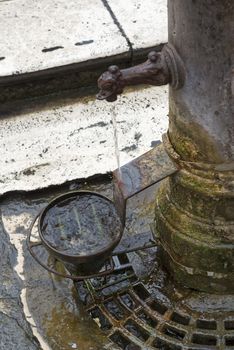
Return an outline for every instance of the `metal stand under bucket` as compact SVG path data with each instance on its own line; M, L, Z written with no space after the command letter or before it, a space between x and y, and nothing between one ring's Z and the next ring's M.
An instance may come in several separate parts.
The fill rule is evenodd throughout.
M85 196L97 198L104 201L107 205L112 203L108 198L96 193L88 191L73 191L60 196L51 201L36 218L35 218L30 227L27 240L29 251L36 261L47 270L60 276L77 280L88 278L93 275L98 276L103 276L113 271L113 263L111 258L111 254L116 246L117 246L122 236L124 228L119 217L116 217L119 223L118 227L119 229L116 233L111 242L103 245L102 249L85 254L70 254L58 249L51 244L45 236L44 221L50 210L50 209L55 208L56 205L60 205L66 201L85 197ZM49 267L43 262L42 262L32 249L37 246L43 246L55 259L64 263L68 270L76 273L76 275L64 275ZM40 241L34 242L31 241L31 236L32 230L36 223L38 221L37 225ZM107 266L103 271L103 267L108 265L108 269Z
M121 223L120 229L113 241L107 245L100 251L85 255L80 255L66 254L52 246L45 237L43 229L43 225L44 219L49 210L58 204L66 200L79 197L86 196L86 195L91 196L98 197L107 201L112 205L112 201L106 197L94 192L86 191L73 191L60 196L51 201L34 219L29 228L27 240L27 244L29 251L35 260L44 268L48 271L61 277L71 279L75 281L79 281L96 277L102 277L110 274L114 272L115 268L114 260L116 255L121 254L125 254L132 251L142 250L155 247L156 243L155 242L139 247L133 247L119 251L113 251L118 245L122 237L124 229L124 225L118 216L118 218ZM39 247L39 246L45 248L50 255L56 260L61 261L69 272L70 273L64 274L49 266L40 259L34 248ZM40 241L33 242L31 239L32 231L35 226L37 227L40 239Z

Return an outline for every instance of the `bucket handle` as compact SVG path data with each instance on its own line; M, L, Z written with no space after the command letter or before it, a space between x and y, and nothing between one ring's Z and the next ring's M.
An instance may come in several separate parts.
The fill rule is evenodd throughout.
M114 265L113 258L111 257L109 258L110 268L98 273L91 275L75 275L65 274L58 272L58 271L51 268L41 261L34 251L33 252L33 248L40 245L44 247L41 241L33 242L31 242L31 238L32 230L34 226L36 221L38 218L40 214L38 214L33 220L28 230L26 243L29 251L32 257L44 268L49 272L61 277L70 279L74 281L81 281L83 280L92 278L105 276L112 273L114 270Z

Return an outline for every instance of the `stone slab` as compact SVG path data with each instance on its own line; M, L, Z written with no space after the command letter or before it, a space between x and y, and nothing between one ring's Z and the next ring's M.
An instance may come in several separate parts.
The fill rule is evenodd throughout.
M121 96L116 103L112 104L102 101L97 101L93 97L74 100L68 104L60 104L43 110L39 110L12 117L6 117L0 120L1 131L0 136L1 162L0 173L0 194L10 191L19 190L31 190L59 184L75 179L83 178L112 171L117 167L113 135L112 114L116 113L118 140L120 152L120 165L124 164L143 153L149 150L167 129L168 123L168 102L167 87L153 87L127 92Z
M107 1L117 18L121 26L126 34L132 45L133 50L153 47L167 42L168 38L167 21L167 0L117 0L107 0Z
M8 234L2 224L2 217L0 214L0 250L1 254L0 277L1 278L0 293L0 349L9 350L15 349L20 350L39 350L41 349L37 340L33 335L32 331L25 317L20 298L20 294L22 286L22 282L15 270L16 261L17 259L15 246L11 242Z
M126 40L122 35L119 29L101 0L89 0L88 2L81 0L70 0L69 2L62 0L12 0L10 1L0 1L0 15L1 31L0 54L0 82L3 77L46 70L55 67L93 60L111 55L116 55L130 51Z

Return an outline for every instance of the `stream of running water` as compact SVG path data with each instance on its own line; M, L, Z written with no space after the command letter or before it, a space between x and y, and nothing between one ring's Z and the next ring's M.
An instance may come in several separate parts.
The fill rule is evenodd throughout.
M116 105L113 103L111 114L112 119L113 131L114 139L115 155L117 163L118 171L119 171L120 179L122 176L121 177L120 159L119 142L118 134L117 119Z

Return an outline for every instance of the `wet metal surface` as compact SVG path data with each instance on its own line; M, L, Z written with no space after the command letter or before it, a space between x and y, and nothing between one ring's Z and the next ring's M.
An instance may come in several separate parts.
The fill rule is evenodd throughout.
M113 202L107 197L103 196L99 193L90 191L70 191L53 199L40 214L33 221L30 227L27 238L27 245L31 254L38 263L50 272L54 273L62 277L67 277L76 280L84 279L86 275L91 275L99 273L99 275L105 275L113 269L113 263L110 258L113 250L118 244L121 239L124 228L118 216ZM62 262L68 267L70 272L75 272L75 275L62 275L54 269L50 268L39 258L34 249L32 249L42 245L52 257ZM33 230L37 227L38 232L40 239L35 241L31 240ZM109 258L111 264L110 268L100 271Z
M67 195L60 197L49 205L41 216L40 226L41 232L48 245L66 254L74 256L85 256L100 252L107 246L112 243L119 234L121 227L114 205L105 197L101 197L95 193L89 192L78 191L69 193L69 198Z
M162 53L153 51L149 53L147 61L139 65L134 66L129 68L120 70L118 66L114 65L110 66L107 71L102 74L98 80L98 86L100 90L97 96L98 99L102 100L106 99L109 103L117 100L117 96L123 92L124 87L129 86L143 84L149 84L159 86L168 84L170 80L170 76L169 71L166 60Z
M178 169L173 161L169 157L165 149L163 144L161 143L146 153L130 162L113 172L114 190L114 201L118 212L123 222L125 222L126 200L141 191L153 185L179 170Z
M143 349L186 350L233 349L234 313L234 296L229 296L209 295L175 288L156 262L155 270L151 271L151 275L144 278L139 279L134 270L134 262L130 264L130 255L121 254L116 262L120 273L114 277L120 282L112 284L95 280L86 281L86 286L77 285L77 290L86 305L87 310L98 325L120 349ZM108 279L113 280L113 275ZM143 261L146 257L141 257Z
M148 55L147 61L141 64L125 69L120 70L118 66L114 65L110 66L107 71L102 74L98 80L98 86L100 90L97 96L98 99L112 102L117 100L117 96L123 93L124 87L142 84L147 84L157 86L165 85L170 83L173 88L177 89L183 87L185 76L185 70L181 59L173 46L165 44L161 52L151 51Z
M139 157L128 163L120 168L120 173L118 170L114 172L114 181L119 184L122 192L125 199L129 198L141 191L154 184L162 180L166 177L179 170L169 157L165 150L163 144L161 143L143 155Z

